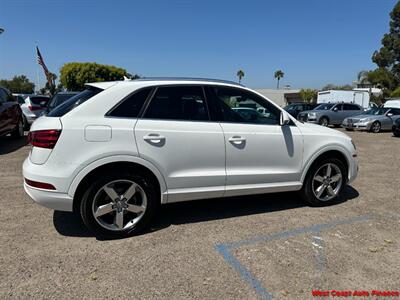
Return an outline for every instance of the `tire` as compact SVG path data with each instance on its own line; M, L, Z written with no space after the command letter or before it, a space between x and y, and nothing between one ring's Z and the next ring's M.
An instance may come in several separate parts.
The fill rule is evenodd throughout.
M300 192L301 197L308 203L313 206L320 206L329 205L336 202L341 194L346 183L347 173L346 168L342 161L336 158L324 158L315 162L311 167L307 174ZM331 171L331 176L328 178L324 178L327 174L328 165L330 165ZM318 198L318 188L322 189L322 194ZM329 190L326 184L332 188ZM324 184L326 188L321 188ZM315 178L318 174L319 178Z
M121 170L120 172L109 172L97 177L89 186L83 196L80 208L80 212L84 223L97 237L109 239L124 238L140 233L149 226L156 212L160 202L157 191L156 185L148 178L140 173ZM136 184L134 195L127 199L124 198L132 186ZM110 194L116 198L113 202L111 199ZM99 215L95 217L95 210ZM134 212L130 210L143 210ZM123 197L118 197L118 195L123 195ZM117 217L122 215L121 219ZM103 206L102 210L98 209Z
M380 122L376 121L374 122L373 122L371 126L370 131L374 133L379 133L381 129L381 125Z
M319 124L322 126L327 127L329 125L329 121L327 117L321 117L319 120Z
M24 136L24 130L23 121L21 120L19 120L17 125L13 131L11 132L11 136L15 138L20 138Z
M393 134L395 137L400 137L400 132L398 132L394 131Z
M25 116L23 116L23 118L24 130L27 131L30 129L30 125L27 120Z
M345 128L346 131L354 131L354 130L349 128Z

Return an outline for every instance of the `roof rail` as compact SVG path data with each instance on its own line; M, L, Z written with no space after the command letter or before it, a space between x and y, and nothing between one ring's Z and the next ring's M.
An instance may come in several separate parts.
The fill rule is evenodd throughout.
M130 80L133 81L176 81L174 80L181 81L203 81L219 83L223 83L241 86L243 86L242 84L232 81L216 79L202 78L179 77L141 77L143 78L135 79Z

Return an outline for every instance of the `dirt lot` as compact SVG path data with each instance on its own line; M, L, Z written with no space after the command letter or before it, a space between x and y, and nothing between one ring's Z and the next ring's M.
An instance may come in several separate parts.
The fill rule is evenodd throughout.
M268 298L291 299L312 299L312 289L331 290L400 290L400 274L398 270L400 263L400 161L399 157L400 139L392 137L391 133L372 134L368 133L350 133L359 149L360 173L358 179L347 190L342 203L324 208L306 207L295 193L276 194L191 202L164 206L151 232L124 240L104 241L96 240L72 213L55 212L34 204L23 192L21 170L22 163L29 150L26 141L16 141L6 137L0 139L0 299L13 298L114 298L223 299L229 298L246 299Z

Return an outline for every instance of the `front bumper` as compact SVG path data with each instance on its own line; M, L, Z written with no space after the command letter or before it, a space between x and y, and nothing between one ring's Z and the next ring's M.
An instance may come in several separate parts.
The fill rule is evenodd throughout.
M369 131L371 127L371 123L342 123L341 126L342 127L346 129L353 130L358 130L362 131L363 130Z

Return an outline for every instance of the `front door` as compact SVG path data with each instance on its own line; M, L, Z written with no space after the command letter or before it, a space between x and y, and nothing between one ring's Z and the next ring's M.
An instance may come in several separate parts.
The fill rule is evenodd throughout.
M225 170L225 148L223 132L218 122L211 122L202 86L162 86L158 87L143 116L135 125L135 135L140 156L154 164L164 175L168 191L168 202L172 202L198 198L221 197L224 192L226 175Z
M278 191L291 189L295 190L300 188L300 183L303 147L303 139L300 131L294 124L283 126L279 126L280 110L261 96L246 90L237 88L230 88L214 86L209 88L210 93L218 104L221 112L221 126L225 135L227 180L225 196ZM264 108L264 113L259 113L259 108Z

